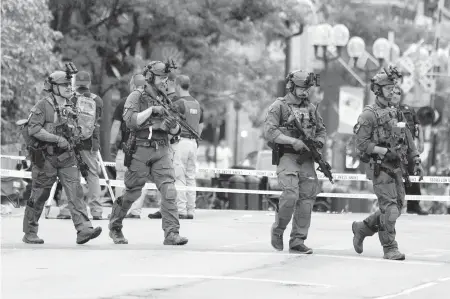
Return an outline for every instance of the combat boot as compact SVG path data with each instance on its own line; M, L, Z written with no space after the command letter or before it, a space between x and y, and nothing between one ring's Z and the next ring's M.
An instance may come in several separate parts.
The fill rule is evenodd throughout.
M369 236L373 236L375 232L370 229L364 222L356 222L356 221L352 223L352 230L354 235L353 239L353 243L354 249L360 255L363 251L363 242L365 237Z
M113 229L111 229L109 233L110 238L113 240L114 244L128 244L128 241L124 236L121 229L115 228Z
M165 239L163 243L165 245L184 245L188 243L188 239L184 237L182 237L178 234L174 233L170 233Z
M148 215L148 218L153 219L162 219L162 215L160 211L158 211L156 212Z
M102 228L100 227L96 227L95 229L93 228L88 228L78 232L77 235L76 243L79 244L84 244L88 242L89 240L94 239L100 235L102 231Z
M289 250L289 252L293 253L302 254L312 254L313 252L313 250L305 245L303 244L299 244L299 245L291 247Z
M386 250L383 257L384 259L395 260L405 260L405 254L401 253L398 249L388 249L390 250Z
M278 251L282 251L284 248L283 239L283 235L277 234L273 232L273 229L271 229L271 243L272 247Z
M26 233L23 238L22 240L24 243L33 244L44 244L44 240L38 237L36 233Z

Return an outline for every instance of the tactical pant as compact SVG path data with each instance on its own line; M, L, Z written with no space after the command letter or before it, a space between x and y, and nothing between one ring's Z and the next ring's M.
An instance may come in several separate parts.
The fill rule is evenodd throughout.
M86 201L89 207L92 216L102 216L103 208L100 202L101 188L99 181L100 166L97 159L97 152L92 152L89 150L83 150L79 152L83 161L88 165L89 169L87 180L86 178L88 193L87 191ZM61 198L60 207L60 215L69 215L68 204L68 200L63 191Z
M172 149L174 153L174 158L173 162L175 170L176 185L192 187L196 187L196 171L197 149L197 144L195 139L181 137L180 141L172 145ZM184 215L193 214L195 209L196 193L195 191L178 191L177 194L178 195L177 199L178 213Z
M421 195L421 192L420 183L412 183L410 187L405 187L405 193L408 195ZM408 200L407 203L407 211L410 212L419 212L421 209L419 200ZM410 175L414 175L414 167L415 163L413 159L412 158L408 158L408 171Z
M174 184L174 171L172 163L172 154L167 146L159 146L157 149L152 147L137 146L136 152L133 156L130 166L125 174L125 193L122 199L118 199L113 205L110 221L109 229L122 229L123 225L122 223L131 206L139 197L146 182L150 181L154 182L161 194L161 201L162 227L166 238L171 232L179 234L179 224L176 200L177 193Z
M379 176L373 178L373 183L374 191L378 199L379 210L367 217L363 222L374 232L378 232L380 242L383 247L384 252L398 249L398 244L395 239L396 235L395 225L398 218L400 217L405 197L405 190L400 169L395 169L391 175L381 170Z
M293 215L292 230L290 236L289 248L291 248L304 243L307 238L311 220L312 209L318 192L318 179L314 168L314 164L312 160L308 160L299 165L296 161L298 155L287 153L281 157L277 170L278 179L282 192L279 202L278 210L275 216L275 222L272 227L272 234L282 235Z
M118 150L116 157L116 180L124 180L125 176L125 173L127 169L124 165L125 154L124 154L123 150ZM130 209L129 213L138 216L141 214L142 209L147 192L144 192L148 190L144 190L141 195L133 204ZM115 198L117 199L118 197L123 195L124 191L124 189L116 186L115 191Z
M83 200L83 193L79 173L73 153L66 159L61 161L57 156L47 156L44 165L40 169L37 165L33 165L32 172L32 188L31 195L27 203L24 216L23 229L23 233L37 233L39 225L38 222L44 207L46 201L50 194L51 187L58 177L68 197L68 206L75 228L78 232L88 228L93 228L88 216L86 206Z

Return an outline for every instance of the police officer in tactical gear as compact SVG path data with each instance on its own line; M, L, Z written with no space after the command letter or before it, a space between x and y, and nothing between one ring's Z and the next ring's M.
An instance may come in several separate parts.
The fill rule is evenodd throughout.
M424 149L424 134L416 113L414 108L404 104L400 104L401 98L401 92L393 95L392 102L393 104L398 106L399 110L403 113L406 122L411 132L412 137L415 142L418 152L422 153ZM428 215L427 211L422 209L420 205L418 200L407 200L407 213L416 213L419 215ZM420 183L413 183L409 186L405 186L405 195L421 195ZM414 162L409 158L408 165L408 170L410 175L414 175Z
M110 151L116 163L116 180L123 180L125 176L126 168L124 164L125 160L125 155L123 149L123 145L127 143L130 132L123 119L124 106L127 98L123 98L117 106L113 114L113 122L110 135ZM141 212L148 190L143 190L140 197L134 202L125 218L134 219L140 219ZM144 91L145 83L145 77L141 74L136 74L132 76L129 85L131 93L135 90ZM115 195L116 199L123 196L123 188L115 187ZM121 138L118 149L116 145L116 141L120 131Z
M181 128L174 118L164 115L164 111L155 99L159 93L164 91L170 68L164 63L157 61L153 61L145 68L144 73L148 84L143 92L136 90L129 95L125 104L123 118L127 126L136 137L136 148L125 176L125 184L126 188L124 196L114 202L109 225L110 235L115 244L128 244L122 232L122 222L134 201L139 197L146 182L150 180L154 182L161 194L162 227L164 231L164 245L185 245L189 240L179 235L179 223L176 202L177 193L174 184L174 171L172 163L173 155L169 150L169 134L176 136L180 134Z
M99 164L97 160L97 154L100 148L100 119L102 115L103 106L103 102L101 98L95 94L90 92L91 79L89 73L84 71L79 71L74 77L74 82L75 94L72 98L73 105L79 110L78 123L81 131L80 136L82 147L80 153L83 160L89 168L89 173L86 179L88 190L86 198L93 220L103 220L102 214L103 210L100 201L101 189L99 181ZM61 201L60 213L56 218L61 219L71 218L69 212L64 206L67 206L66 199L62 197Z
M398 250L398 245L395 239L396 235L395 223L401 213L405 195L405 190L403 178L408 175L405 165L409 159L413 161L414 174L422 176L423 172L418 152L412 138L411 133L403 121L404 117L400 110L390 102L394 94L400 92L396 82L402 76L395 67L390 67L377 73L371 81L371 90L376 94L376 100L374 104L365 107L354 128L357 148L361 153L361 160L368 164L366 176L373 181L373 187L379 203L379 210L360 222L353 222L352 229L354 234L353 243L355 251L359 254L363 252L363 241L365 237L374 235L377 231L384 253L384 258L394 260L405 260L405 255Z
M76 118L77 113L69 102L72 95L70 84L70 78L64 71L56 71L49 76L45 83L45 89L50 95L40 100L32 109L28 119L27 130L29 137L29 151L32 163L32 192L25 210L23 225L24 236L22 240L26 243L41 244L45 242L38 237L38 222L53 184L58 177L68 197L69 203L69 208L77 234L76 243L83 244L99 236L102 231L101 227L93 228L88 216L85 204L83 200L83 191L80 182L80 176L72 145L63 137L60 128L63 126L72 130L76 135L78 126Z
M291 252L298 253L310 254L314 251L303 243L307 238L311 220L311 213L316 197L319 192L318 181L313 159L309 153L309 149L300 138L301 135L297 127L292 125L292 118L297 119L306 135L314 140L318 148L322 148L326 138L326 129L317 108L310 101L308 97L311 88L317 79L314 74L299 70L290 72L286 79L288 92L285 97L277 99L269 108L264 127L264 136L266 140L279 150L281 156L278 161L273 161L277 166L278 179L282 192L275 218L275 222L271 229L271 244L276 250L283 251L283 234L293 215L292 230L290 236L289 247Z

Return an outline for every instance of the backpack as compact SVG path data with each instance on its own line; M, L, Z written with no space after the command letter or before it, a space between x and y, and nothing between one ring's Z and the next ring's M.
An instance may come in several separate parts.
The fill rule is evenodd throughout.
M88 92L83 94L76 93L76 106L79 112L78 117L78 125L81 129L80 136L81 140L85 140L92 137L96 122L96 106L95 98L98 97L94 94Z

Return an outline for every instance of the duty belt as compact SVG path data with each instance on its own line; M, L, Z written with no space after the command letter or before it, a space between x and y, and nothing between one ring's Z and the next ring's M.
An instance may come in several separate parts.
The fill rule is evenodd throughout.
M182 138L195 139L197 138L193 135L189 134L181 134L180 137Z
M162 139L158 140L152 140L136 139L136 145L139 146L148 147L152 147L157 149L160 147L168 146L166 140Z
M299 153L297 150L296 152L294 148L290 146L282 145L282 149L283 153L299 154Z
M47 154L51 156L63 154L65 152L69 150L68 148L63 149L55 145L48 145L47 144L46 149Z

